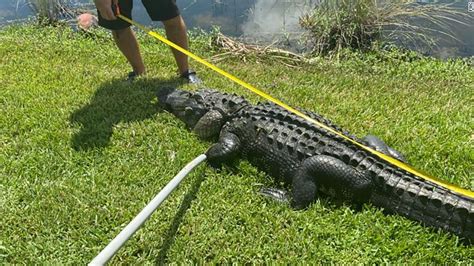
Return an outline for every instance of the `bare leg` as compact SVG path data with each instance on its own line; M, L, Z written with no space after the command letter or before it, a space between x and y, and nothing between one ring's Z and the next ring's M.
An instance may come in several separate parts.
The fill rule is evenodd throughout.
M130 63L132 67L134 72L138 75L145 74L145 68L139 49L138 43L134 34L130 27L127 28L120 30L113 30L112 33L115 41L120 50Z
M188 42L186 28L184 21L180 15L176 17L162 22L165 28L167 38L172 42L185 49L188 50ZM188 70L189 70L188 57L184 54L172 48L172 52L175 58L178 68L179 74L181 74Z

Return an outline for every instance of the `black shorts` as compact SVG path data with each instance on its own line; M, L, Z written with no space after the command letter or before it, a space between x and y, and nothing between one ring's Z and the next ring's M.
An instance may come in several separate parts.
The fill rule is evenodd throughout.
M148 14L153 21L163 21L168 20L174 18L180 14L179 10L176 4L176 0L142 0L142 2L147 11ZM130 26L130 24L119 18L115 20L110 21L103 18L98 11L99 25L105 28L112 30L118 30L126 28ZM120 13L126 17L132 19L133 0L119 0Z

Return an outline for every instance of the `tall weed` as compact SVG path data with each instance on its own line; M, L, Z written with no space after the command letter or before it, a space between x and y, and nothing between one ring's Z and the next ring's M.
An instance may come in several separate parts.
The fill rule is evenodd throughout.
M69 18L73 17L73 13L68 7L68 0L27 0L28 5L36 15L38 20L39 24L44 25L51 25L56 24L62 19Z

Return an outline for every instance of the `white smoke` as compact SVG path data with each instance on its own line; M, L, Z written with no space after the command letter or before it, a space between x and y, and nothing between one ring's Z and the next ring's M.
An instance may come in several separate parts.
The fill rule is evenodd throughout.
M247 21L243 23L242 28L243 36L255 39L269 39L278 38L284 35L296 34L302 32L298 22L300 16L310 11L316 4L319 0L256 0L254 8L250 10Z

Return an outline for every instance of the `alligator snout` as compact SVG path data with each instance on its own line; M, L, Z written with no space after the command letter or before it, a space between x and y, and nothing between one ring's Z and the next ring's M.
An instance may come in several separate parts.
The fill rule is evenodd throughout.
M159 89L156 94L158 99L158 102L159 106L167 110L168 110L171 108L171 104L168 100L169 95L176 91L176 89L171 87L165 87L160 89Z

